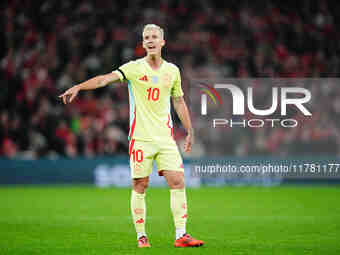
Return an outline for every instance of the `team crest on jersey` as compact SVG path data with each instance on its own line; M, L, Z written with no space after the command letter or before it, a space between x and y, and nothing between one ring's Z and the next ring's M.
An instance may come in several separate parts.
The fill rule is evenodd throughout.
M162 82L165 87L170 88L171 86L171 75L169 73L165 73L162 78Z
M158 76L152 76L152 81L155 85L156 84L160 81L159 80Z

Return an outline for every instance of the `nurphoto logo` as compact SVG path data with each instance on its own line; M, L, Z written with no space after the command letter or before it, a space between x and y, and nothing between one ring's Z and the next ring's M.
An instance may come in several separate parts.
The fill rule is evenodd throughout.
M229 119L223 118L213 118L212 123L213 127L249 127L260 128L268 124L272 127L275 127L278 123L281 127L290 128L298 126L298 120L294 118L263 118L263 116L270 116L277 112L279 107L281 117L287 117L287 106L290 105L294 106L297 110L305 116L311 116L312 114L310 110L304 105L311 100L311 93L308 89L300 87L268 87L271 91L271 105L264 109L260 109L255 106L254 99L255 96L252 87L248 87L245 94L241 89L241 88L233 84L223 84L219 83L212 86L207 85L204 83L200 83L199 85L201 92L201 115L203 116L208 114L207 97L209 96L212 101L215 105L219 104L221 107L223 103L221 95L223 93L231 94L232 104L232 113L233 117L238 116L245 116L247 111L256 116L260 116L260 118L244 119L237 118L237 121L233 118ZM301 95L298 97L295 95Z

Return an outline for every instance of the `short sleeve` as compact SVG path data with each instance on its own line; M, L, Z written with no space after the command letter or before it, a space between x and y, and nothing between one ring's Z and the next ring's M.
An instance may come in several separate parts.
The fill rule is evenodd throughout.
M176 73L175 77L174 84L171 90L171 96L174 97L180 97L184 95L181 85L181 79L180 72L178 68L176 68Z
M112 71L118 75L121 81L127 80L131 80L134 66L134 61L129 61L129 62L121 66L116 70Z

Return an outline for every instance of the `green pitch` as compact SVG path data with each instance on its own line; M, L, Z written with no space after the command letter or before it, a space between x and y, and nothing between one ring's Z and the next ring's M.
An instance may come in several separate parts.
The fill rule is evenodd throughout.
M277 187L271 188L249 187L239 187L187 189L189 207L188 230L192 235L205 241L205 246L198 248L173 248L174 230L169 205L169 191L165 189L150 189L147 193L147 231L153 248L140 250L136 246L136 237L130 216L129 205L130 190L126 189L101 189L90 187L12 187L0 189L0 255L58 254L62 255L71 254L81 255L86 254L149 254L279 254L320 254L324 255L340 254L340 187Z

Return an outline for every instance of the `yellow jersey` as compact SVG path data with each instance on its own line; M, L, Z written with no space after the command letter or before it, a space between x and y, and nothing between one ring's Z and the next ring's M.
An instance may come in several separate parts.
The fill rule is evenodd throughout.
M144 141L166 141L173 136L173 124L170 112L171 108L170 97L179 97L184 95L181 86L181 80L179 68L175 65L164 60L158 70L153 70L144 57L127 63L119 67L115 72L119 76L121 81L128 81L130 116L130 123L129 140L134 139Z

